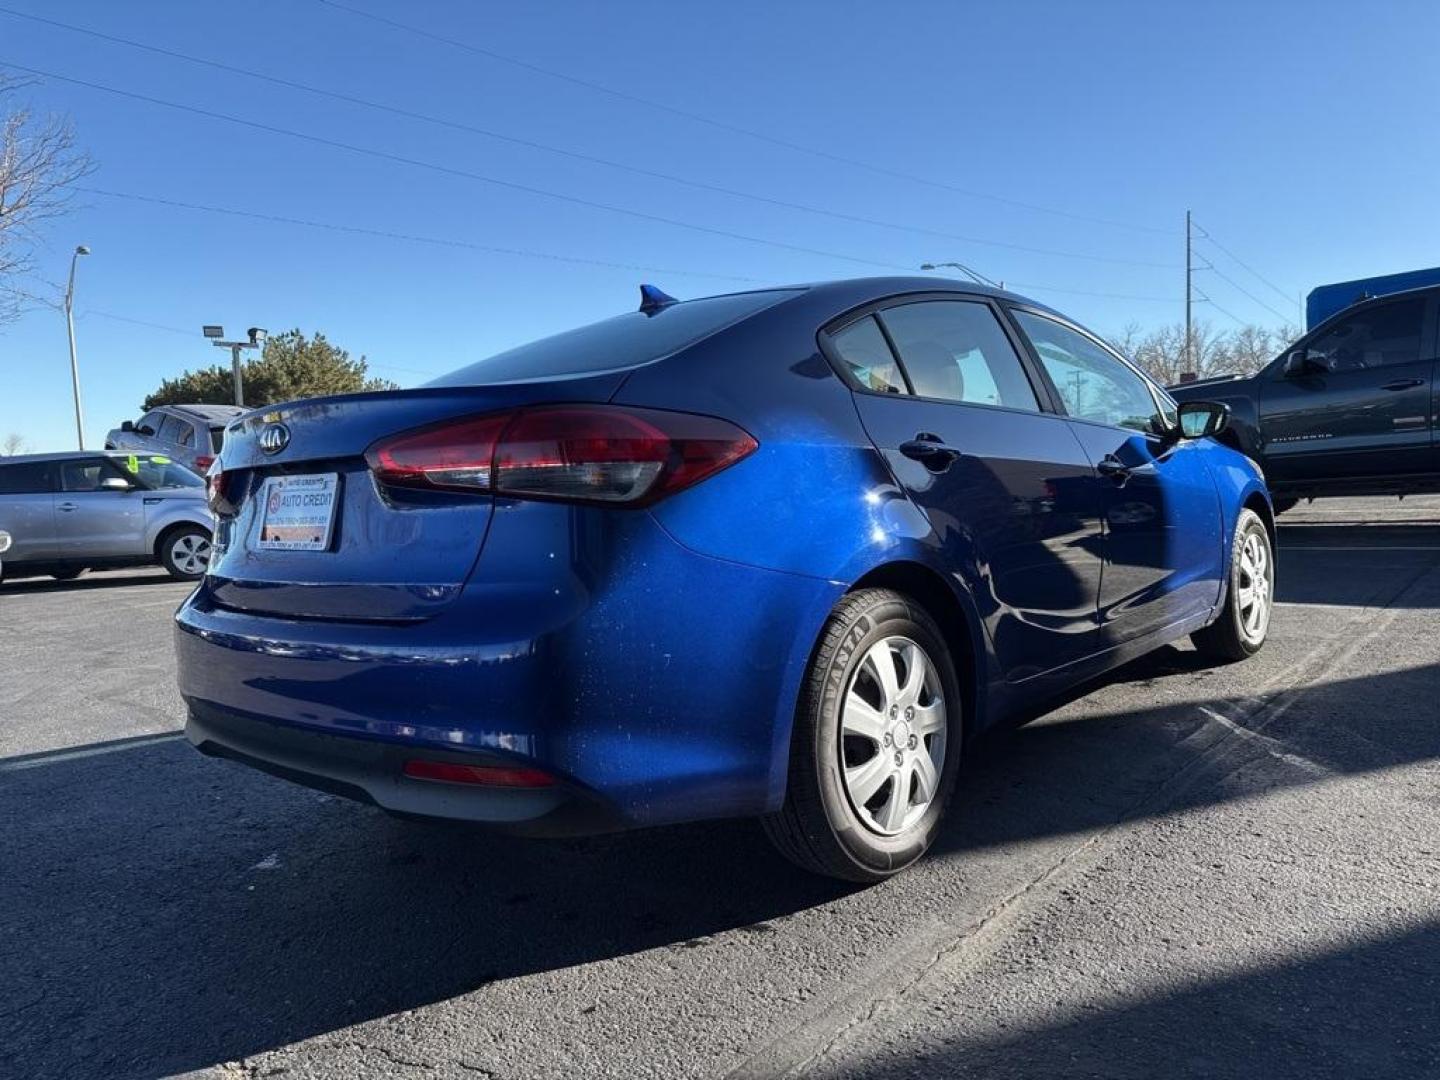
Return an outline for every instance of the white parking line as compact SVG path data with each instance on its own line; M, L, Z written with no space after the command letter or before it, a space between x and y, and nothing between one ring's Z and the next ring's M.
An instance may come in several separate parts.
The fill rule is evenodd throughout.
M0 773L18 771L68 761L120 752L173 741L183 738L183 732L170 732L162 734L124 739L96 746L36 753L8 761L0 761Z

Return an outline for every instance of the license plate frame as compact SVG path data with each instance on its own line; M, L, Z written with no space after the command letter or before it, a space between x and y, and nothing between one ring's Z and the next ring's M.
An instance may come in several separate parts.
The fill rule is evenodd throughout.
M331 473L287 474L266 478L258 494L258 525L252 548L261 551L329 551L340 494L339 473Z

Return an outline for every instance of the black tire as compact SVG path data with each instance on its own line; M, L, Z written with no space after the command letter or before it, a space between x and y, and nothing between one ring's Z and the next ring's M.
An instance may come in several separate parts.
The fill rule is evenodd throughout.
M801 691L792 737L786 799L780 810L761 819L766 833L782 854L806 870L829 877L864 883L883 881L918 860L932 843L954 789L960 759L963 730L960 690L952 659L939 627L925 610L899 593L883 589L867 589L845 596L832 612L813 655ZM891 836L877 832L859 816L842 779L841 706L870 647L890 637L902 637L919 646L929 659L940 684L943 701L945 742L935 795L919 819ZM897 741L890 750L876 750L888 756L900 748Z
M1274 553L1269 534L1261 518L1254 511L1243 509L1238 519L1231 548L1224 605L1220 614L1214 623L1191 635L1191 639L1198 651L1210 660L1225 663L1243 660L1259 652L1265 643L1274 597L1275 567ZM1239 601L1242 579L1247 576L1242 565L1241 553L1252 538L1265 555L1265 611L1258 635L1247 629Z
M163 535L157 546L157 553L162 566L175 579L189 581L200 580L205 571L203 566L195 570L193 562L186 560L183 552L184 542L187 538L203 540L208 547L212 540L212 534L209 530L197 525L185 525L173 529Z
M81 567L68 569L51 573L50 575L54 580L61 581L70 581L78 578L87 572L88 568Z
M1277 516L1293 509L1297 506L1300 500L1296 498L1281 497L1272 499L1272 505L1273 513Z

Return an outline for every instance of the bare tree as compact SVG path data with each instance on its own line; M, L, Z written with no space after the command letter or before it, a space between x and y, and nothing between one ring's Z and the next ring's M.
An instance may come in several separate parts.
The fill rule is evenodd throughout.
M43 223L65 211L73 196L72 186L91 171L94 163L76 147L73 129L68 119L57 116L38 117L29 107L21 104L0 110L0 321L15 316L26 301L36 298L23 283L32 266L32 257ZM28 82L0 74L0 102L9 99Z
M23 453L26 448L26 440L17 433L12 432L4 437L3 441L0 441L0 456L9 457Z
M1188 354L1185 348L1185 329L1183 324L1167 325L1145 332L1132 323L1113 339L1117 346L1160 382L1169 386L1179 382L1183 374L1190 373L1201 379L1227 374L1249 374L1258 370L1280 353L1299 333L1292 327L1271 328L1250 324L1229 332L1217 331L1208 321L1193 324Z

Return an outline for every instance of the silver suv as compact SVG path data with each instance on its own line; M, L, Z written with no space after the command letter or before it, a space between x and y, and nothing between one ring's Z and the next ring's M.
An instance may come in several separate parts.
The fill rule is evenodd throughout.
M250 410L234 405L177 404L155 407L135 422L127 421L106 435L105 449L163 454L181 462L203 477L221 448L226 424Z
M67 581L90 569L159 564L177 579L195 580L204 574L211 552L212 522L203 479L166 455L83 452L0 458L0 533L9 534L10 544L0 569L4 579L44 575Z

